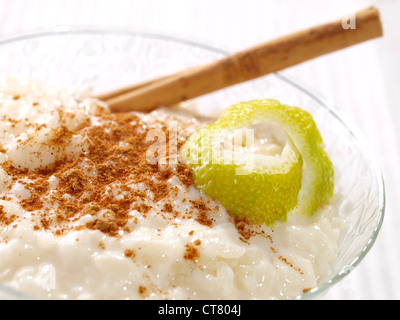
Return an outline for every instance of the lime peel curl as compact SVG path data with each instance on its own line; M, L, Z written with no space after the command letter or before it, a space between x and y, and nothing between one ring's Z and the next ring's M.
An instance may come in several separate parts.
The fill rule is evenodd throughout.
M235 215L246 216L254 223L270 225L277 221L286 221L288 213L292 211L304 215L312 215L320 205L329 200L333 192L334 173L332 164L322 145L322 138L311 115L303 109L282 105L278 100L254 100L237 104L227 108L216 122L200 130L191 136L181 148L180 152L184 160L192 169L194 181L197 187L210 197L215 197L229 211ZM286 142L280 155L254 154L233 148L226 150L223 143L224 139L237 130L247 128L252 125L266 122L274 123L283 129L286 134Z

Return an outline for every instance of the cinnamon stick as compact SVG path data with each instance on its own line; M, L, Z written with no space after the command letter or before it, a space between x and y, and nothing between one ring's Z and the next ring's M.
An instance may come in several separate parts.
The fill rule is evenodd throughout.
M246 81L284 69L314 58L381 36L383 32L378 10L373 7L355 13L356 29L344 28L342 19L314 27L279 38L230 55L214 62L154 80L124 91L106 100L113 112L130 111L150 111L160 106L168 106Z

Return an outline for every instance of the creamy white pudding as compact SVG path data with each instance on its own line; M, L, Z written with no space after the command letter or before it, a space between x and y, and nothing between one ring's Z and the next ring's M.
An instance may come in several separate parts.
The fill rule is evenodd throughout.
M194 186L189 168L179 161L178 150L186 138L205 124L191 115L160 109L148 114L134 113L111 114L105 104L90 97L90 92L83 90L79 92L25 79L4 78L0 83L0 283L37 298L54 299L286 299L295 297L314 287L329 274L337 256L337 245L343 225L336 213L339 200L335 196L330 204L321 209L312 217L300 217L289 214L288 221L270 227L250 224L244 219L232 216L214 199L209 198Z

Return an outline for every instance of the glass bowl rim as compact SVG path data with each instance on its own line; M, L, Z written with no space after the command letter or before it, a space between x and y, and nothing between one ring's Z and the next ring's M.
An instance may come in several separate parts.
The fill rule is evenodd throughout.
M344 113L340 111L332 101L324 97L313 89L309 88L295 80L290 76L281 72L275 72L274 75L282 81L286 83L307 95L321 105L329 113L347 129L350 134L357 142L365 158L368 162L374 174L378 190L378 208L377 213L379 217L370 237L363 248L353 261L338 272L330 279L307 292L294 298L295 299L307 300L318 296L324 293L332 286L337 283L351 272L364 258L373 246L376 240L383 223L385 214L386 198L385 187L383 175L380 167L363 136L356 126L348 119ZM179 35L173 35L164 33L125 28L78 27L68 26L61 26L51 29L46 29L20 33L3 37L0 41L0 46L31 39L52 36L92 34L101 35L107 34L112 35L135 36L140 36L173 42L177 42L186 45L199 48L226 56L232 52L227 49L223 49L221 45L209 44L196 40L190 40ZM9 294L25 299L31 299L29 296L0 284L0 289Z

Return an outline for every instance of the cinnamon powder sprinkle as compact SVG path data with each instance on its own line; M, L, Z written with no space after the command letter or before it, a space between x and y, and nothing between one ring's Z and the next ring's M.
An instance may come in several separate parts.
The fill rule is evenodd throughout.
M147 161L146 152L155 141L147 141L146 137L151 125L143 122L139 116L133 113L110 113L99 110L96 115L99 119L94 126L89 121L74 131L62 125L54 131L49 144L62 154L74 135L80 135L89 141L89 149L71 160L65 157L48 166L32 172L15 167L11 161L2 163L2 167L11 178L10 189L15 182L22 183L31 194L28 198L20 200L20 205L27 211L31 213L33 230L50 230L56 235L63 235L72 230L96 230L113 237L132 231L139 217L146 218L147 214L155 208L145 202L149 195L134 186L143 185L152 193L153 203L163 202L162 209L158 214L174 223L176 218L192 219L205 226L212 227L214 223L213 215L216 209L202 199L186 202L186 213L176 212L170 200L176 191L168 180L175 177L187 188L194 184L190 168L179 162L172 166ZM10 224L18 218L9 217L0 210L0 226ZM177 153L183 142L179 140L174 154L169 154L170 144L166 144L167 154L171 157L177 157ZM163 126L167 139L169 134L168 126ZM56 186L49 187L51 181L57 181ZM1 200L10 200L9 195L4 195ZM197 256L194 251L187 256ZM88 222L86 216L92 217ZM84 217L85 223L79 220ZM180 126L186 126L183 121Z
M302 275L305 273L300 269L301 268L296 267L284 257L283 256L279 256L278 258L287 265L297 271Z
M126 249L124 252L125 257L127 257L133 259L135 258L136 254L134 250L132 249Z
M194 262L200 257L198 249L192 244L187 244L185 245L186 249L184 253L184 259L187 260L194 261Z
M1 223L6 224L4 225L9 225L15 221L16 217L15 215L8 216L6 212L4 210L4 206L0 205L0 219Z
M232 216L232 220L238 232L240 240L248 244L250 244L249 240L253 237L256 236L261 236L269 240L270 243L273 244L273 241L271 235L267 234L264 230L261 229L259 225L251 224L251 223L247 217L243 216Z

